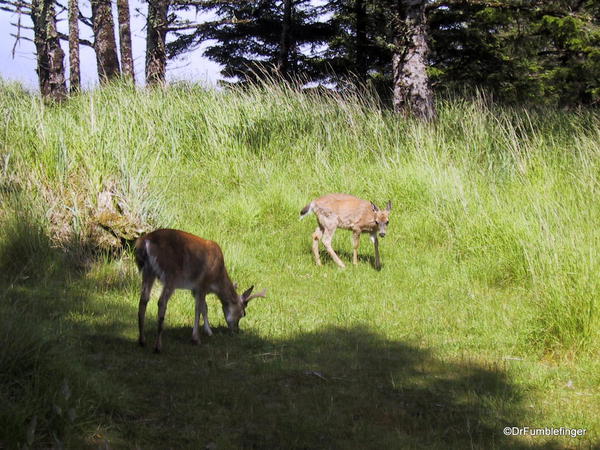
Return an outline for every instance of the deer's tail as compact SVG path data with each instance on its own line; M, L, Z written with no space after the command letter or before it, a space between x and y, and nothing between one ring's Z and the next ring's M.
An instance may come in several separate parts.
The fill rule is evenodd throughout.
M311 212L312 212L313 202L312 202L308 204L300 211L300 219L302 219Z
M148 257L146 245L146 239L140 238L136 241L134 250L135 256L135 260L139 270L141 271L148 262Z

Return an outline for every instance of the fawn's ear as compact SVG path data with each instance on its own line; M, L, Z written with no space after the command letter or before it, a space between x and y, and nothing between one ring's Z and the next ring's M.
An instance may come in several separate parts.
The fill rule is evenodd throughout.
M386 209L388 212L391 211L392 206L391 201L390 199L387 203L386 208Z
M372 210L375 212L379 211L379 209L373 202L369 202L371 203Z

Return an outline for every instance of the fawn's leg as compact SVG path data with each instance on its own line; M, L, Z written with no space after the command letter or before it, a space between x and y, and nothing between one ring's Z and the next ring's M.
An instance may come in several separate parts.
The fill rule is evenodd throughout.
M312 235L312 251L317 265L322 265L319 253L319 239L320 241L323 235L323 231L320 226L318 226L315 231Z
M381 267L380 258L378 246L378 239L376 235L377 234L371 234L371 240L373 241L375 254L375 268L380 271Z
M352 239L353 241L353 264L356 265L358 264L358 251L360 240L360 231L353 231Z
M335 232L335 228L330 230L326 228L323 233L322 241L327 251L334 261L339 267L344 268L345 265L338 256L333 249L331 244L332 242L333 236Z

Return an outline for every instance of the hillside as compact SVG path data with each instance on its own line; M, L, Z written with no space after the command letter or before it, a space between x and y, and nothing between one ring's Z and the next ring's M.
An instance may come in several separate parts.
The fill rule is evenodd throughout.
M150 91L115 85L83 94L58 107L47 106L15 84L0 83L0 204L0 368L0 447L94 446L156 448L174 447L215 448L494 448L543 446L586 448L600 443L600 309L600 117L597 111L503 108L482 96L438 101L439 120L431 126L395 116L367 97L302 93L272 85L222 93L184 84ZM96 233L101 198L108 191L133 228L176 227L220 243L229 272L242 287L268 288L268 297L251 303L238 335L228 335L218 299L207 299L216 334L195 347L190 344L194 303L189 292L178 291L169 304L162 355L137 347L137 306L141 280L129 251L108 251ZM358 267L351 266L351 234L339 229L332 245L349 267L341 271L322 250L323 267L315 266L310 249L315 217L298 220L301 207L327 192L348 192L384 206L389 199L393 204L387 236L380 241L383 269L373 269L373 245L363 236ZM503 436L504 426L586 428L585 436ZM147 339L155 337L157 286L147 313Z

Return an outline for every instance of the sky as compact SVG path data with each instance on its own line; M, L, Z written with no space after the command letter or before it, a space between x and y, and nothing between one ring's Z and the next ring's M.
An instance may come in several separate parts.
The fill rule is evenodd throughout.
M18 16L4 11L0 11L0 76L5 79L18 81L30 89L37 89L38 83L36 71L35 47L33 43L22 39L15 47L15 38L11 36L17 29L10 24L18 21ZM215 85L220 78L219 73L220 69L219 65L203 57L202 47L175 60L168 61L167 68L167 77L168 81L183 80L196 81L210 86ZM144 75L145 31L145 17L141 14L146 12L146 6L135 0L130 0L133 51L136 81L138 84L143 83ZM84 88L94 87L98 82L95 55L91 48L84 46L80 46L80 54L82 82ZM80 37L85 39L92 40L92 34L88 27L80 23ZM61 44L65 54L65 73L68 78L68 44L64 40ZM81 6L83 14L89 17L89 1L85 0ZM59 30L67 34L67 25L66 20L61 20L58 25ZM22 25L31 26L31 21L27 15L21 15ZM32 38L34 33L30 30L24 30L23 35ZM66 13L63 13L61 18L66 19ZM142 12L137 12L135 8L139 8ZM190 19L194 19L193 13Z

